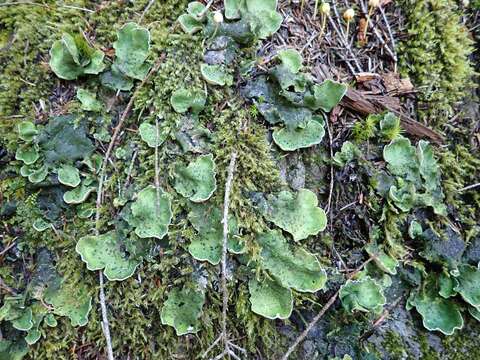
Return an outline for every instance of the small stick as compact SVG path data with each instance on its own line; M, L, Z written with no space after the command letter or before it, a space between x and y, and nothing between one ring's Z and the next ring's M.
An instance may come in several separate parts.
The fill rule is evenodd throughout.
M223 301L222 316L222 334L224 338L225 350L228 351L227 330L227 318L228 298L227 279L226 281L228 241L228 215L230 203L230 196L233 180L237 155L236 151L233 151L230 158L230 163L228 168L228 172L225 189L223 212L223 217L222 221L223 225L222 261L222 273L221 280Z
M11 243L0 252L0 257L7 253L15 244L15 241L12 241Z
M330 160L330 182L328 200L326 210L327 215L330 211L334 182L334 178L333 161L333 145L331 132L329 124L329 119L327 119L326 122L327 132L329 139Z
M149 2L142 13L139 20L139 23L142 23L143 19L145 15L153 4L155 3L155 0L150 0Z
M312 320L307 326L305 330L299 335L295 341L289 348L285 354L280 360L287 360L288 358L299 344L305 339L309 332L322 317L326 312L334 303L339 295L340 288L329 300L321 310ZM373 260L373 258L369 258L347 277L347 281L351 279L365 266L371 261Z
M154 177L156 192L156 216L160 215L159 214L160 208L160 187L159 166L159 153L158 149L159 135L159 127L158 116L155 117L156 121L156 128L155 159L155 179Z
M106 170L110 155L114 147L115 142L125 121L127 118L133 106L134 101L140 90L150 78L158 69L161 63L161 58L157 62L137 88L131 98L120 118L119 122L116 126L101 165L99 177L99 182L97 191L95 223L95 236L100 236L100 210L103 198L103 187L106 174ZM99 270L99 274L100 292L99 296L102 315L102 328L107 345L108 360L114 360L113 350L112 346L105 298L104 287L104 279L102 270Z
M17 295L17 292L12 288L6 284L5 283L1 277L0 278L0 288L3 289L13 295Z
M476 183L465 187L458 190L458 192L461 192L473 189L477 187L480 187L480 183Z
M222 329L220 334L217 338L208 348L200 358L205 358L212 349L221 342L223 345L223 351L213 359L221 359L226 356L233 359L240 360L239 356L235 354L234 349L246 353L244 349L234 344L229 340L227 330L228 291L226 275L227 269L228 234L228 215L230 203L230 193L231 193L234 176L236 159L237 159L237 153L234 149L231 154L230 159L225 186L224 200L222 221L223 229L222 254L221 263L222 272L221 273L222 305L222 318L221 325Z

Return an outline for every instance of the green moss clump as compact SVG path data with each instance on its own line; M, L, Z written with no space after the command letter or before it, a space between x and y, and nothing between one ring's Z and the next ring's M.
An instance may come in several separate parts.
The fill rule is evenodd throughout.
M461 14L457 6L457 1L449 0L404 0L400 2L403 8L407 23L406 27L407 37L399 46L399 56L400 70L403 76L411 76L418 90L419 110L419 116L434 125L439 126L447 121L453 114L455 104L466 96L468 88L472 85L473 67L469 61L469 56L473 50L473 44L467 29L461 22Z

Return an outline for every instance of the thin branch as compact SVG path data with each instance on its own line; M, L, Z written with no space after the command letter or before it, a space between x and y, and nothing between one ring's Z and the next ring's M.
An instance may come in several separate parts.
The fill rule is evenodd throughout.
M13 241L0 252L0 257L1 257L5 254L16 244L15 240Z
M327 311L335 302L339 295L340 288L328 301L321 310L311 321L307 326L305 330L299 335L295 341L289 348L285 354L280 360L287 360L288 358L296 348L306 337L310 331L323 316ZM374 258L369 258L347 277L347 281L351 279L369 263Z
M0 288L3 289L13 295L17 295L17 294L16 290L6 284L0 276Z
M480 183L476 183L471 185L470 185L460 189L457 191L461 192L473 189L479 187L480 187Z
M161 59L159 59L142 82L139 85L130 99L114 131L107 149L104 156L99 173L99 182L97 191L95 223L95 236L100 236L100 211L103 200L103 187L106 175L106 171L109 158L121 129L131 110L135 99L138 95L140 90L151 77L158 69L161 63ZM103 273L101 269L99 272L100 294L99 294L102 316L102 328L106 342L108 358L110 360L114 360L113 350L112 346L105 298Z
M235 167L237 156L237 151L232 151L228 168L225 189L223 211L222 221L223 227L222 255L221 260L221 284L223 304L222 305L222 310L221 333L217 338L208 348L200 358L205 358L211 350L221 342L223 345L223 349L221 353L214 358L214 360L221 359L225 357L232 358L236 360L240 360L239 356L235 353L234 349L246 353L246 350L236 345L229 339L227 331L227 316L228 304L227 271L228 232L228 217L230 202L230 195L232 188L234 177Z
M160 180L159 171L160 173L159 166L159 153L158 149L159 145L158 146L160 136L159 135L159 127L158 116L155 117L156 121L156 130L155 151L155 174L154 178L156 193L156 216L160 215L159 214L160 208Z
M330 212L332 196L333 192L334 180L333 159L333 147L332 136L329 123L329 119L327 117L326 122L327 133L329 138L330 162L330 182L328 200L326 210L325 212L328 214Z
M98 273L99 273L100 293L99 295L101 308L102 320L101 324L104 335L107 345L107 352L109 360L114 360L113 349L111 342L111 337L107 311L106 304L104 289L104 282L103 273L101 269Z
M233 151L231 155L227 178L225 186L225 190L223 212L223 220L222 218L223 227L222 260L221 262L222 272L221 280L223 301L222 316L222 333L224 340L226 351L228 346L227 341L227 315L228 301L227 276L226 274L227 270L227 261L228 239L228 215L230 203L230 196L233 180L237 155L236 151Z
M150 0L149 2L142 13L139 20L139 23L142 23L144 17L151 7L155 2L155 0Z

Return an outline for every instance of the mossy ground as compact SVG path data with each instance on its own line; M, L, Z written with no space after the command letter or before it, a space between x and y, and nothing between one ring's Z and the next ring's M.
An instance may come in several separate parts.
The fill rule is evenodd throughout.
M185 250L191 231L182 217L187 206L186 201L176 201L173 210L178 217L170 230L170 246L152 259L143 261L133 277L121 282L108 282L106 288L114 351L122 359L149 359L194 358L203 352L217 336L221 304L216 268L196 262ZM112 101L113 116L105 114L105 129L109 130L109 120L118 118L128 100L128 95L117 96L100 88L98 82L89 79L71 83L60 81L48 68L48 50L64 31L75 32L82 29L107 53L120 26L130 20L139 21L147 5L147 0L131 2L119 0L110 2L76 1L65 7L52 0L36 5L0 6L0 63L5 64L0 72L0 145L8 151L7 157L12 158L17 144L16 123L22 119L45 123L49 115L75 110L73 85L78 84L101 93ZM214 134L211 147L218 169L218 188L212 202L222 204L227 165L233 148L241 153L232 194L231 210L240 220L250 255L255 258L259 250L250 234L265 229L266 225L259 215L251 210L249 196L255 192L269 193L288 185L295 187L300 183L315 191L323 204L328 200L328 146L321 145L286 157L272 149L268 141L268 132L252 110L231 90L212 91L199 121ZM38 248L46 247L56 255L58 271L72 283L85 282L94 299L94 307L86 327L74 328L63 317L56 328L42 327L42 340L31 348L28 357L32 359L95 359L101 357L105 344L99 320L97 274L89 271L74 250L77 238L89 233L93 225L91 220L71 220L67 215L57 232L38 233L32 229L33 214L37 214L40 189L28 185L26 180L18 175L18 165L3 165L0 186L3 201L16 206L16 214L5 221L8 239L18 238L14 257L3 259L0 275L10 287L21 288L35 266L33 258ZM319 298L314 295L297 295L295 316L287 324L292 329L288 337L278 329L285 324L264 319L251 312L247 286L240 281L230 283L230 316L228 325L239 344L248 350L250 358L273 359L284 351L288 342L305 325L305 320L345 277L333 269L339 257L352 269L362 261L362 246L368 239L371 222L380 219L384 204L372 195L367 208L357 207L342 213L335 211L370 193L368 168L357 167L335 170L334 201L337 205L326 234L308 240L307 246L321 257L324 264L332 266L329 290ZM118 194L129 172L132 192L152 183L155 175L154 150L137 142L137 119L154 123L157 116L162 115L162 126L174 128L180 117L168 106L172 91L182 86L203 87L198 66L202 56L201 38L175 31L175 20L186 8L187 0L156 1L141 20L151 31L154 57L164 56L162 66L137 97L122 140L118 147L130 155L115 162L115 169L105 185L105 193ZM412 34L423 34L416 46L404 47L403 68L422 89L421 102L429 104L430 109L419 114L435 114L441 124L464 94L473 73L467 59L471 42L458 26L458 15L452 1L436 0L427 2L403 2ZM447 201L455 210L467 241L477 236L480 201L478 193L462 195L457 190L479 180L479 152L466 143L463 132L456 138L464 144L453 144L439 153ZM181 285L199 276L208 279L207 301L202 318L202 330L198 334L177 337L172 328L161 325L160 312L169 286ZM365 316L361 321L345 314L338 305L311 339L315 345L317 359L349 353L356 358L382 357L357 341L375 319ZM424 337L425 333L417 323L423 358L471 359L478 342L460 332L452 337L442 337L443 353L435 352ZM177 147L168 147L160 153L160 181L163 188L172 191L169 180L174 157L189 161L189 155L179 154ZM396 333L388 332L383 345L391 359L411 357ZM405 219L387 212L384 231L387 237L401 241ZM102 226L107 228L118 209L104 206L101 214ZM365 143L370 136L367 123L365 129L357 128L359 143ZM138 166L128 171L133 151L138 153ZM469 322L468 335L479 331L476 322ZM24 257L25 268L19 271L17 259ZM449 19L443 27L437 19ZM447 46L439 50L438 43L444 41ZM342 144L334 142L335 150Z

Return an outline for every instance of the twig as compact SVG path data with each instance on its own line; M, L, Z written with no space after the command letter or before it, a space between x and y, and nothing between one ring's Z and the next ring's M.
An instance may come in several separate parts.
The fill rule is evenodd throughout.
M207 12L211 6L213 4L214 0L210 0L205 7L204 10L197 15L197 19L199 19L203 18L203 17Z
M17 294L16 290L15 290L6 284L5 283L1 277L0 278L0 288L6 290L8 292L13 295L17 295Z
M359 337L359 340L362 341L366 339L372 335L375 331L387 318L392 310L399 304L403 297L404 296L400 296L387 308L385 309L381 315L373 324L371 328L364 333Z
M223 302L222 307L222 313L221 332L217 339L213 342L203 354L200 358L205 358L212 349L221 342L223 345L223 351L213 359L221 359L227 356L227 357L240 360L240 357L235 353L233 349L246 353L244 349L235 344L229 339L227 331L228 290L227 285L227 262L228 240L228 215L230 203L230 195L234 179L235 165L237 157L237 152L232 150L225 186L225 190L222 221L223 227L222 255L221 262L222 273L221 274L221 285Z
M157 71L161 63L160 58L142 82L139 85L136 89L120 118L111 138L109 145L105 153L100 170L98 187L97 192L95 223L95 236L99 236L100 232L100 210L103 200L103 187L106 174L106 170L110 155L114 147L114 145L122 127L130 112L135 99L139 93L139 91L156 71ZM105 298L104 287L104 279L102 270L99 270L100 294L99 294L102 316L102 328L106 342L108 358L110 360L114 360L113 350L112 346Z
M328 199L327 206L325 211L327 214L330 212L332 196L334 183L334 179L333 160L333 148L332 137L329 123L329 119L327 117L326 122L327 133L329 138L330 162L330 182Z
M392 47L392 50L395 55L394 57L395 65L395 69L396 67L397 57L395 51L396 46L395 42L395 38L389 22L384 10L382 6L380 4L379 8L382 18L387 29L387 31L389 35Z
M314 317L303 332L299 335L295 341L289 348L285 354L280 360L287 360L288 358L300 343L305 339L309 332L322 317L326 312L334 303L339 296L340 288L328 301L318 314ZM363 263L347 277L347 281L351 279L365 266L374 258L370 258Z
M385 48L387 52L390 56L396 65L397 59L396 54L392 51L379 32L373 21L369 21L371 22L367 22L367 26L371 28L376 36L380 42ZM368 8L367 10L366 6L363 1L360 1L360 5L364 13L368 13Z
M338 29L335 23L329 15L328 19L330 23L339 37L341 41L351 55L356 67L357 67L358 72L363 72L363 70L359 63L348 42L345 38L342 31ZM348 62L346 59L345 62L346 60L348 64Z
M123 188L126 189L127 185L128 186L131 175L133 171L133 167L137 156L138 154L138 150L135 150L131 159L127 174L126 180L125 180Z
M139 23L142 23L143 19L145 15L153 4L155 3L155 0L150 0L149 2L142 13L139 19Z
M80 7L69 5L59 5L62 7L71 9L78 10L91 13L95 13L95 11L90 9Z
M160 188L159 167L159 154L158 150L159 144L158 146L159 138L159 127L158 116L155 117L156 121L156 130L155 151L155 175L154 177L156 193L156 216L160 215L159 214L160 208Z
M458 190L458 192L461 192L473 189L477 187L480 187L480 183L476 183L465 187Z
M228 293L226 276L227 266L228 235L228 215L230 203L230 194L232 186L234 174L237 155L236 151L233 151L230 158L230 163L228 169L228 174L225 186L225 190L222 222L223 224L222 262L222 274L221 278L222 290L223 301L222 316L222 332L224 336L224 339L226 339L226 334L228 299Z
M11 243L0 252L0 257L1 257L5 254L15 245L15 241L12 241Z
M105 339L106 338L108 359L110 360L114 360L113 349L111 342L111 337L109 324L107 311L106 304L104 289L104 281L103 274L102 270L99 270L99 274L100 292L99 296L100 300L101 310L102 316L102 320L101 324Z

